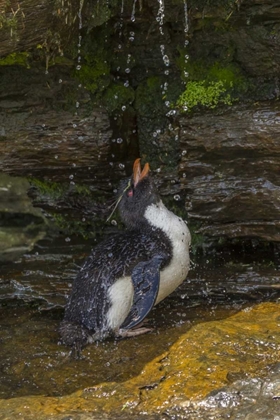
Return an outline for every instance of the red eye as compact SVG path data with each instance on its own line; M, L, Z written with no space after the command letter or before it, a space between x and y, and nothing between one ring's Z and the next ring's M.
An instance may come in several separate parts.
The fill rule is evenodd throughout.
M133 191L131 188L128 192L128 196L131 197L133 196Z

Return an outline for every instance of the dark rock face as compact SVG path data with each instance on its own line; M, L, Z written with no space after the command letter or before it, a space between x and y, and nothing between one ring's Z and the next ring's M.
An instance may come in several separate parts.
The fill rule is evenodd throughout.
M225 1L188 0L186 16L183 1L166 0L162 11L157 0L141 1L134 3L76 1L72 2L43 3L33 14L33 2L6 5L0 36L4 46L0 55L25 51L27 68L20 68L16 61L0 66L0 163L2 171L9 174L28 177L47 183L45 190L56 184L54 194L44 194L44 186L34 183L30 194L37 205L52 213L79 220L103 217L119 179L129 174L133 159L141 154L156 172L161 195L170 196L176 212L176 196L181 204L186 197L186 207L182 211L184 218L189 213L191 223L196 221L197 231L211 238L256 238L279 242L279 160L280 148L277 131L279 124L279 107L276 101L279 97L279 49L280 1L264 0ZM176 101L185 88L185 82L217 83L222 80L229 89L232 101L239 100L235 106L208 111L205 107L183 116L176 108ZM14 23L17 36L12 36L8 26ZM77 46L79 35L82 40L79 52ZM46 21L51 29L46 32Z
M211 236L244 237L258 237L268 241L280 241L280 142L279 138L280 108L277 103L263 103L258 105L246 106L235 106L219 112L207 112L180 119L181 133L182 158L180 168L182 188L186 191L186 205L190 218L201 223L201 227L199 231Z

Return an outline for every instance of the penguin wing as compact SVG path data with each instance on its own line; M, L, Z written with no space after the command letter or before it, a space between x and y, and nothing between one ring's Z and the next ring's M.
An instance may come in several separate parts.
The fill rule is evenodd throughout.
M165 257L161 255L157 255L148 261L138 263L132 272L131 276L134 288L134 300L130 312L120 328L123 329L131 329L137 325L146 317L153 307L158 294L160 278L160 267Z

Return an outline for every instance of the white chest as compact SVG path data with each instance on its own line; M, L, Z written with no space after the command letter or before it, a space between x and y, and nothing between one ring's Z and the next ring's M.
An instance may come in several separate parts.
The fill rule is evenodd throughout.
M160 203L149 206L145 212L145 216L153 226L162 229L171 241L173 250L173 256L168 266L161 271L160 276L160 285L156 304L162 300L175 290L185 279L189 270L190 259L189 256L189 249L191 241L191 236L188 227L184 221L166 208L160 200Z

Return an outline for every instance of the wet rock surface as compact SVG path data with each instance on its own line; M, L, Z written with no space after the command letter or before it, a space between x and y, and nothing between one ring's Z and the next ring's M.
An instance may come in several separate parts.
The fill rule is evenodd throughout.
M203 400L196 403L191 403L186 405L187 409L180 408L168 410L164 418L171 419L225 419L230 417L236 419L269 420L277 419L279 414L280 372L280 367L278 363L267 368L270 376L262 378L256 377L245 379L241 379L234 382L229 386L213 392Z
M279 139L280 107L274 103L265 103L251 106L235 106L225 110L197 115L180 119L181 155L180 169L182 190L186 195L186 206L190 218L200 224L199 232L212 237L253 237L268 241L280 241L280 182L279 178L280 158Z

